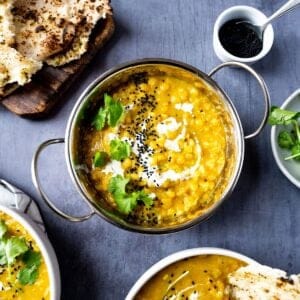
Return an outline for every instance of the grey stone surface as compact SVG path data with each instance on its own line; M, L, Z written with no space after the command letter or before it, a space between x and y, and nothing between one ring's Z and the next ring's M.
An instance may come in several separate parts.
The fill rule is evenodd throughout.
M176 251L193 247L210 246L222 247L238 251L266 264L293 272L300 272L300 202L299 191L281 173L276 165L271 152L269 127L257 138L246 142L245 162L240 180L232 196L210 220L189 230L170 235L152 236L130 233L116 228L97 217L80 224L72 224L57 217L48 209L35 192L30 175L30 163L34 151L41 142L47 139L63 136L68 116L76 100L87 84L105 70L122 62L145 57L164 57L184 61L207 72L219 63L212 49L213 23L220 12L233 5L242 4L254 6L269 14L285 1L244 0L163 0L112 0L118 27L114 37L97 56L65 97L61 106L52 116L44 120L33 121L19 118L0 107L0 176L18 186L36 199L40 205L47 227L48 232L57 254L60 265L62 278L62 299L95 299L114 300L123 299L133 283L149 266L165 256ZM300 85L300 9L274 23L275 43L270 55L254 66L266 80L274 104L279 104ZM86 207L70 181L65 165L63 147L59 145L50 148L43 156L41 165L43 182L50 195L61 208L73 213L82 214ZM246 133L254 129L262 115L262 104L261 93L254 80L242 71L230 69L217 74L216 79L234 100L241 116Z

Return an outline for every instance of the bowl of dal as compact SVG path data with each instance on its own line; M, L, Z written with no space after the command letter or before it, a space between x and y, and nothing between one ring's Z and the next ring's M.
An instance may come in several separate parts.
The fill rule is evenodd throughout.
M229 250L218 248L195 248L178 252L167 257L161 260L148 269L137 281L130 290L125 300L145 300L168 299L208 299L206 300L228 299L226 291L227 279L228 275L247 265L259 265L254 260L238 253Z
M53 248L45 234L35 223L24 214L6 206L0 205L0 299L45 300L60 300L60 274L57 259Z
M180 62L164 59L144 59L124 64L110 70L99 77L85 90L75 105L68 121L65 138L49 140L40 145L34 156L32 164L32 176L35 187L51 209L64 218L73 221L83 221L96 214L117 226L132 231L152 233L164 233L182 230L205 220L212 215L221 204L232 193L240 174L244 157L244 140L258 135L265 124L270 104L268 91L262 78L249 66L235 62L224 63L213 70L209 75L189 65ZM65 143L65 152L69 173L78 190L90 208L90 214L79 216L70 216L56 207L43 190L38 174L38 157L47 146L58 143ZM265 110L263 120L254 133L245 136L238 114L231 100L211 77L223 67L241 67L255 77L263 90Z

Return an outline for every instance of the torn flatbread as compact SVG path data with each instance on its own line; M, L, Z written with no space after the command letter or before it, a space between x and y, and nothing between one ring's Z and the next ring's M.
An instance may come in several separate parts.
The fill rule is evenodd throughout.
M259 300L259 299L268 300L276 300L280 299L285 300L293 300L300 299L300 279L299 275L295 275L287 276L286 272L278 269L274 269L267 266L253 264L239 269L228 276L228 285L229 299L234 300L250 300L254 299Z
M3 45L13 45L15 41L15 35L14 30L15 30L14 26L13 17L11 11L11 10L13 6L13 1L11 0L0 0L0 44Z
M109 0L0 0L0 97L6 96L18 87L30 82L32 75L42 68L43 61L52 66L60 66L80 58L88 50L88 43L93 29L100 19L104 19L107 15L112 13Z
M16 84L21 86L27 83L31 80L32 75L36 73L40 69L42 68L42 63L23 56L15 49L9 46L4 45L0 45L0 96L5 96L11 89ZM4 88L7 86L11 87L8 89Z
M13 12L15 27L16 49L25 56L35 60L44 61L49 57L68 48L74 37L75 33L75 25L70 22L70 5L69 1L55 0L15 0Z
M73 24L76 24L75 37L71 44L69 49L58 54L53 56L46 60L47 64L54 66L60 66L80 58L87 50L90 37L93 29L100 19L105 19L107 15L112 13L109 0L97 0L93 1L79 0L72 0L77 3L71 6L70 13L70 19Z

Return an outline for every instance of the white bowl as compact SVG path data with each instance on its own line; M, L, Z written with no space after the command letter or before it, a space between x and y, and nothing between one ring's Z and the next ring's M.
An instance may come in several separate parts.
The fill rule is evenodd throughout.
M295 160L291 160L285 161L284 158L290 155L290 151L279 147L277 142L277 138L280 131L284 128L286 128L286 126L277 125L272 127L271 132L271 143L273 155L278 166L284 175L296 186L300 189L300 162L296 162ZM288 97L282 105L281 108L289 110L300 111L300 89L298 89Z
M137 281L131 289L125 299L126 300L133 300L142 287L155 275L160 271L166 267L176 262L184 259L190 257L202 255L220 255L229 257L237 259L246 263L247 264L258 264L257 262L250 258L239 253L224 249L218 248L202 247L204 248L198 248L190 249L178 252L168 256L155 264L146 271Z
M258 55L248 58L243 58L235 56L228 52L223 46L220 41L219 36L219 31L222 26L228 21L239 18L243 19L248 20L254 24L262 24L268 18L262 12L255 8L248 6L234 6L227 9L220 14L217 19L214 26L213 39L213 44L214 50L219 59L224 62L232 61L236 61L244 63L251 64L256 62L261 59L268 54L272 47L274 40L274 33L272 25L268 25L264 33L263 40L263 47L261 51Z
M22 225L34 240L39 248L41 252L46 265L49 276L50 286L50 300L60 300L61 288L61 284L59 267L55 252L46 235L38 226L38 225L31 220L28 216L20 212L2 205L0 205L0 210L11 217Z

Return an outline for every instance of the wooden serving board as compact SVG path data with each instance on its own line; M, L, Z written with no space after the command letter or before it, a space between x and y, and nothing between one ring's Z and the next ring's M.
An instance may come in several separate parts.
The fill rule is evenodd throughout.
M90 41L87 52L78 60L61 67L57 67L45 66L33 77L32 81L24 86L19 88L11 94L3 99L1 102L7 109L16 114L25 117L33 118L36 117L42 117L49 113L54 106L63 98L62 96L85 67L92 59L100 48L104 45L113 34L115 27L113 16L108 16L106 19L101 21L95 28Z

